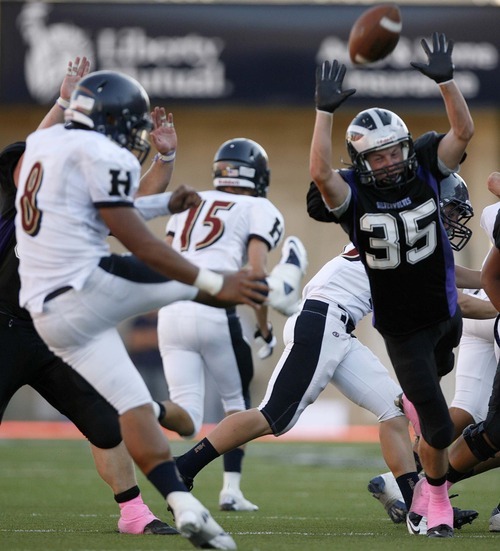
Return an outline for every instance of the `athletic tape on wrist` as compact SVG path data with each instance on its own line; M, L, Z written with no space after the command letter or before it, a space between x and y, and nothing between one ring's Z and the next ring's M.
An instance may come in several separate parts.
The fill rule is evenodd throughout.
M64 110L68 108L69 108L70 102L61 97L58 97L57 101L56 99L56 104L62 109Z
M223 286L224 282L224 275L216 273L210 270L201 268L199 271L195 281L193 285L202 290L213 296L217 295L221 290Z
M164 155L158 152L154 157L155 162L159 160L159 161L163 163L167 163L171 162L175 159L176 155L176 151L175 149L171 151L168 154Z

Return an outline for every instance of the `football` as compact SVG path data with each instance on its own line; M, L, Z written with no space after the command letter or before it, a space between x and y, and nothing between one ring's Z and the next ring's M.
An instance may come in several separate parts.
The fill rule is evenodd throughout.
M363 12L359 18L355 21L350 33L348 43L350 59L354 64L363 65L375 62L384 58L394 50L398 42L402 28L402 21L400 9L396 4L383 4L371 8Z

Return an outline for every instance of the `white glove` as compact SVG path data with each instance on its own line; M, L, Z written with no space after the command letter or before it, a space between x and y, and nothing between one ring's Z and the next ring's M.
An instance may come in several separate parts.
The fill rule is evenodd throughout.
M257 353L258 357L262 360L272 356L273 350L277 343L277 340L273 334L273 329L272 324L268 322L268 326L269 334L267 338L264 338L258 326L254 334L254 339L257 345L260 346Z

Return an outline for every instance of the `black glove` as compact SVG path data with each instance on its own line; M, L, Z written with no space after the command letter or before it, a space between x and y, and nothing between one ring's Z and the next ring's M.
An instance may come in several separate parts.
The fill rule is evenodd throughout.
M317 110L332 113L350 96L357 91L353 89L342 91L343 80L346 72L346 65L339 64L337 60L333 60L330 66L330 61L324 61L321 66L316 67L316 80L315 101Z
M322 197L321 193L314 182L311 182L307 195L307 211L309 216L315 220L322 222L334 222L336 219L334 215L326 207Z
M438 83L442 83L453 79L454 67L452 60L452 54L454 42L450 39L446 48L446 35L435 32L433 35L433 51L431 51L425 39L422 39L421 44L428 58L428 64L412 62L409 64L426 76Z
M268 322L268 329L269 333L267 337L264 338L259 328L256 329L254 336L255 341L260 347L257 353L260 359L264 359L272 355L274 347L277 345L277 339L274 337L272 324Z

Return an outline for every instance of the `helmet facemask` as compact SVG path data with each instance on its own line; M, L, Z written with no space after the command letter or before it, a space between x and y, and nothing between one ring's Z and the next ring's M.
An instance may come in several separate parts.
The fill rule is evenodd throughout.
M456 251L462 250L471 238L472 234L472 230L465 226L474 215L472 206L469 199L468 189L463 179L455 173L451 173L448 177L441 181L440 198L440 209L441 219L445 227L452 249Z
M412 139L405 124L396 114L383 109L373 108L359 113L348 127L346 135L346 143L353 167L359 177L362 184L374 186L381 189L398 187L411 181L415 176L417 163ZM367 159L368 154L390 148L400 143L403 156L403 161L374 171Z

